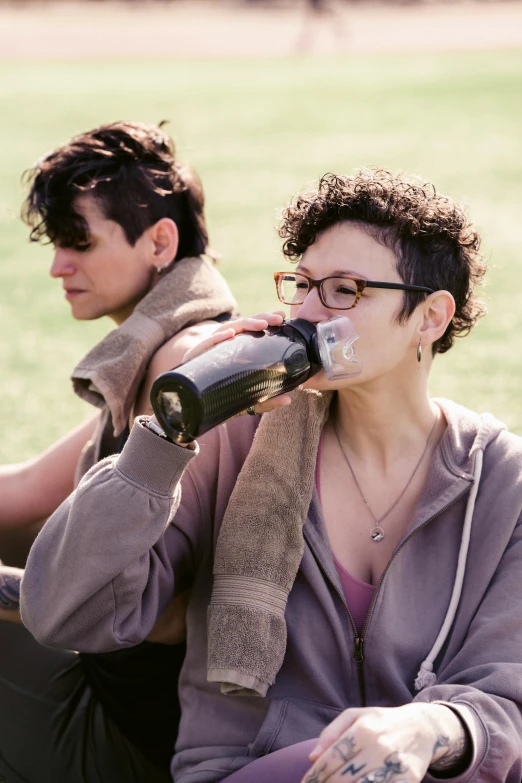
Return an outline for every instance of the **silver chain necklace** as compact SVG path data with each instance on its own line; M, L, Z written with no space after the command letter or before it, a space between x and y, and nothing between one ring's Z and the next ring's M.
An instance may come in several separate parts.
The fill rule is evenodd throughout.
M423 451L410 477L402 491L393 503L379 519L376 518L363 492L341 441L337 428L332 418L332 424L339 446L348 466L359 493L374 521L374 526L371 531L371 539L375 542L380 542L386 536L381 524L384 520L396 507L404 495L411 484L420 466L427 451L438 420L438 415L436 415L434 423L428 437Z

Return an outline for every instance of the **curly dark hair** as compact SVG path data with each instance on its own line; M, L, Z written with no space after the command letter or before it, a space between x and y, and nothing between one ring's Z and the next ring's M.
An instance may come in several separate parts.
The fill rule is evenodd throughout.
M383 169L360 169L352 176L339 176L329 173L321 178L316 189L297 196L283 212L279 235L284 240L283 253L290 260L297 261L322 231L341 221L359 222L376 240L393 250L397 258L397 271L405 283L424 286L437 290L447 290L453 295L456 305L455 314L444 334L432 347L433 354L446 352L453 345L455 337L465 336L485 312L485 306L474 297L474 287L482 281L486 267L479 251L480 237L463 209L448 197L438 194L432 184L412 177L397 175ZM407 319L427 294L417 292L404 292L403 306L397 316L400 323Z
M89 242L87 222L75 210L75 201L80 195L89 194L95 198L105 217L120 224L129 243L133 246L146 229L163 217L171 218L179 229L179 246L175 260L208 252L208 235L204 213L204 195L199 177L191 168L176 161L174 143L159 125L120 121L78 135L40 159L23 177L29 192L22 208L22 217L31 229L30 241L47 241L63 247L86 247Z

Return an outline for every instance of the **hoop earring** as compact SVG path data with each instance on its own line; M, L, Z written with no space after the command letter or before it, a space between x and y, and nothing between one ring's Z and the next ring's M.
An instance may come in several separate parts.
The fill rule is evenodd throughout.
M422 357L422 348L420 338L417 347L417 360L420 364Z

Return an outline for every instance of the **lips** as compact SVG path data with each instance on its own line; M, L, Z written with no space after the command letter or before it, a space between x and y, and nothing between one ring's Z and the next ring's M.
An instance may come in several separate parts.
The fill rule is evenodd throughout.
M84 293L84 291L80 289L76 289L70 288L72 289L64 289L65 297L68 300L74 299L76 297L80 294Z

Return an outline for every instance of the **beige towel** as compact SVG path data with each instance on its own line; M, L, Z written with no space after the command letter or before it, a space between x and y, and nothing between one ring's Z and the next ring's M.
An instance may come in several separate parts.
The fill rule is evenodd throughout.
M202 257L182 259L166 274L140 303L120 327L112 331L88 353L75 369L72 376L74 390L82 398L100 408L107 405L110 410L115 436L119 435L126 426L132 406L150 360L157 349L171 337L185 327L222 314L235 312L237 305L225 280L210 261Z
M298 390L293 393L293 403L263 416L247 458L239 475L224 517L215 552L213 591L208 613L208 681L220 682L222 693L264 696L281 668L286 648L286 625L284 616L288 595L297 574L304 548L302 529L311 502L319 441L333 394Z

